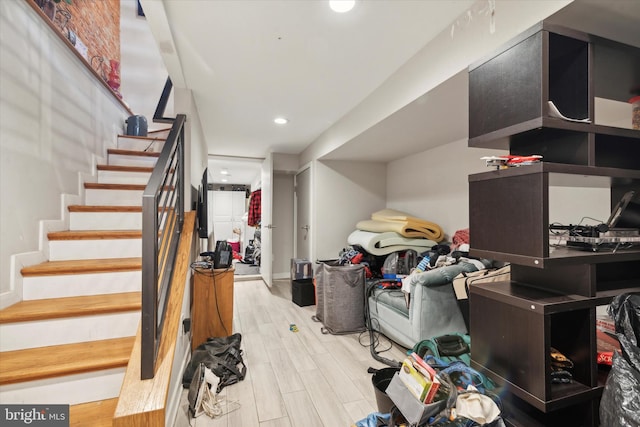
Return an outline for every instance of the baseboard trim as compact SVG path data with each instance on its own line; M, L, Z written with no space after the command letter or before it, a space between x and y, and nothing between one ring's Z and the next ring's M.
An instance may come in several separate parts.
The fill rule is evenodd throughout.
M21 272L22 268L47 261L42 251L34 251L13 255L11 256L10 267L10 291L0 294L0 309L3 309L18 302L22 301L23 289L23 278Z

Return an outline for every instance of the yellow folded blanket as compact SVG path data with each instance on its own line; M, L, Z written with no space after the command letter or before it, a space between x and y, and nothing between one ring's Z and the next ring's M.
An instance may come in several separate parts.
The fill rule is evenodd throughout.
M386 209L373 213L371 220L364 220L357 223L356 228L360 230L380 233L393 231L405 237L418 238L424 238L439 242L444 239L444 234L441 228L437 224L415 217L413 217L403 212L391 209Z

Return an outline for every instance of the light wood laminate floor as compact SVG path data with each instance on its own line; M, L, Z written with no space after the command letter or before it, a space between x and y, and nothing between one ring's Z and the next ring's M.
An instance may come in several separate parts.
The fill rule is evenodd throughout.
M387 367L371 357L369 346L360 345L369 343L369 334L325 335L320 332L321 325L310 318L315 314L316 306L299 307L291 301L290 280L277 280L270 289L261 280L235 281L233 331L242 333L242 344L247 371L245 380L222 389L221 396L240 404L240 408L218 418L211 418L204 414L194 419L189 419L186 389L183 393L174 427L347 427L377 410L375 394L368 367L380 368ZM392 347L381 356L401 361L406 350L381 337L380 349ZM290 324L296 324L298 332L290 331Z

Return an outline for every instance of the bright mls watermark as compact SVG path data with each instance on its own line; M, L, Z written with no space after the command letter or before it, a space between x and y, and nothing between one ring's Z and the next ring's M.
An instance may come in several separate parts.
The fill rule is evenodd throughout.
M27 426L54 427L69 427L69 405L41 405L19 404L0 404L0 425L5 426Z

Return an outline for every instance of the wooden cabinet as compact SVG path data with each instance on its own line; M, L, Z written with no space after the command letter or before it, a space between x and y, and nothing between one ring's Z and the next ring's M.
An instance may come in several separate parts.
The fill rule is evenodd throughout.
M233 311L234 269L196 269L194 275L191 312L192 328L192 351L199 345L211 337L230 336L233 332Z
M504 148L517 155L542 154L543 163L476 174L469 177L470 237L472 255L511 263L511 281L473 286L470 291L470 331L472 339L472 366L482 370L504 387L512 416L506 423L516 426L556 425L569 426L598 425L599 400L606 376L597 366L595 320L597 306L608 304L615 295L627 292L640 292L640 246L618 250L580 250L556 245L550 239L549 226L554 223L555 206L552 195L558 188L564 193L561 203L570 206L578 202L585 188L606 196L602 204L607 215L626 191L635 190L637 199L640 194L640 131L597 124L596 96L624 103L640 89L640 48L621 44L564 28L554 27L541 23L506 45L501 51L474 64L469 70L469 147ZM552 383L550 349L554 347L574 362L572 382L564 384ZM550 100L564 116L575 119L590 118L590 123L560 119L551 114ZM578 209L573 223L577 225L585 214Z

